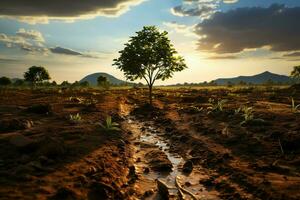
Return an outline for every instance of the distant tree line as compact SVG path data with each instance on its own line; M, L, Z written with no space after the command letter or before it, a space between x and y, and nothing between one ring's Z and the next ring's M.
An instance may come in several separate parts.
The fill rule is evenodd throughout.
M24 74L24 79L20 79L12 80L6 76L0 77L0 87L15 86L44 86L49 87L53 86L62 87L90 87L89 81L84 81L82 82L76 81L73 83L69 83L68 81L64 81L60 84L57 84L56 81L49 82L51 78L48 71L44 67L38 66L31 66ZM99 88L108 89L114 86L132 86L135 88L139 88L146 86L142 83L127 83L127 82L117 85L110 83L107 78L103 76L99 76L97 80L97 85ZM186 82L182 84L179 83L174 85L169 86L190 86L188 87L197 86L217 86L218 84L214 81L207 82L205 81L201 83L188 83ZM300 84L300 66L295 66L291 72L290 76L293 80L292 84ZM254 85L254 84L241 81L237 83L233 83L229 81L225 85L229 86L229 87L237 85L246 86L250 86ZM275 82L271 81L273 80L268 80L262 84L267 86L272 85L283 85L287 83Z
M81 81L83 82L77 81L71 83L67 81L63 81L61 84L57 84L57 82L55 81L50 82L51 78L49 73L44 67L40 66L32 66L24 73L23 78L24 79L11 79L7 77L3 76L4 77L0 77L0 86L3 87L12 86L19 87L23 86L24 87L34 87L38 86L49 87L55 87L76 88L91 87L91 86L88 81ZM109 89L110 87L119 86L132 86L136 85L140 86L143 85L142 83L136 84L129 83L125 82L120 84L114 84L110 83L106 77L102 76L100 76L97 80L97 87L104 89Z

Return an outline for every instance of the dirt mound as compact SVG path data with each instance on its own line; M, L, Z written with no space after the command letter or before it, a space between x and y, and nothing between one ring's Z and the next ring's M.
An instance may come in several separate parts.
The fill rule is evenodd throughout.
M39 149L38 150L38 154L41 155L46 156L49 158L57 158L65 155L66 151L66 147L63 141L62 141L57 138L53 138L48 136L46 137L45 137L38 142Z
M51 105L47 104L36 104L38 105L33 105L29 107L28 107L26 111L30 113L41 114L51 114L52 112L52 110Z
M11 144L18 148L25 148L33 144L34 142L33 140L21 134L16 134L12 136L11 136L10 140L9 140Z
M33 122L29 120L15 119L5 119L0 121L0 132L11 132L19 130L23 130L29 128L31 128L33 126Z
M159 108L153 106L153 105L148 104L144 104L134 109L131 113L133 115L140 116L149 115L147 116L152 116L159 115L161 112Z
M154 170L159 171L172 171L172 164L165 153L163 151L159 150L150 150L145 156L146 158L149 162L150 167Z

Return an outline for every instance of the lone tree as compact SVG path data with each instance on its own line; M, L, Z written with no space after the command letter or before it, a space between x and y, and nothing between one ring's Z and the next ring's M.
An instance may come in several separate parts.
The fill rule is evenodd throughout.
M110 84L107 78L108 77L103 76L99 76L97 79L97 83L99 87L103 87L104 89L108 89Z
M124 72L126 79L133 81L137 79L143 79L146 81L149 88L149 101L152 106L152 89L155 81L160 79L163 80L170 78L174 72L181 71L187 67L185 63L183 58L177 54L177 52L166 35L169 34L165 31L161 32L154 26L146 26L140 31L136 32L136 36L131 37L128 43L125 44L125 48L119 52L121 56L117 59L114 59L114 65L119 69Z
M33 66L29 68L27 72L24 73L24 77L25 81L27 81L33 84L34 85L43 81L51 79L49 74L47 70L43 67L39 66Z
M8 77L4 77L4 76L0 78L0 86L6 86L11 84L12 83L10 79Z
M291 79L292 78L297 82L295 83L299 83L300 81L300 64L299 66L295 66L292 72L291 73L290 77L291 75Z

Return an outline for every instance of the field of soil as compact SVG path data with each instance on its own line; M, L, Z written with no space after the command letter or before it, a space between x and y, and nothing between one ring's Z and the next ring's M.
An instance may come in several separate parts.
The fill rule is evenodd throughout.
M147 89L114 89L107 91L88 89L75 90L43 89L1 89L0 95L0 196L2 200L21 199L34 199L71 200L87 199L91 200L114 199L241 199L276 199L281 200L300 199L300 114L291 109L291 96L296 104L300 104L300 93L299 86L279 89L273 88L183 89L154 89L153 106L148 105ZM112 116L112 121L118 123L118 129L111 128L105 124L108 116ZM249 112L246 116L246 107Z

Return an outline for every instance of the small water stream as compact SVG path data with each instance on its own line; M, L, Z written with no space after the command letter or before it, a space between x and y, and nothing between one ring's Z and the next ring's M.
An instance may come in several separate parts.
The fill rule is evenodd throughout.
M157 179L161 180L167 184L170 188L169 193L176 196L178 191L175 186L175 180L178 175L180 182L183 186L187 183L185 187L187 189L194 194L200 199L217 199L215 194L210 194L210 192L206 190L204 186L199 183L200 178L205 176L199 168L195 167L192 173L188 175L181 172L181 168L185 161L179 154L174 152L170 152L169 143L163 136L163 132L154 126L153 122L141 122L133 117L129 117L127 120L127 124L129 124L131 131L135 132L135 134L139 136L135 140L135 146L136 150L135 159L140 158L135 163L135 167L138 175L143 176L143 178L147 179L154 182ZM147 167L147 161L142 158L143 154L147 149L139 144L143 143L151 144L159 149L165 153L173 165L172 172L159 172L151 170L148 174L143 173L144 168Z

